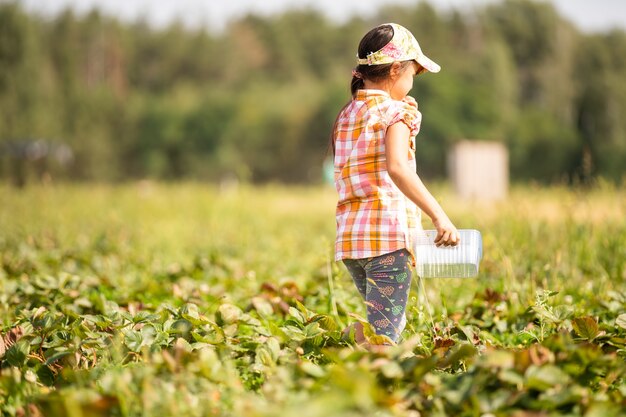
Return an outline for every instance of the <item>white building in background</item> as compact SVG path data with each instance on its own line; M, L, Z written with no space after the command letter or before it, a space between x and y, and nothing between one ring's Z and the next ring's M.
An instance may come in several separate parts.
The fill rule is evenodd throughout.
M448 157L448 166L450 178L458 195L462 198L486 201L500 200L506 198L509 185L509 170L508 151L502 143L496 142L474 141L463 140L455 145Z

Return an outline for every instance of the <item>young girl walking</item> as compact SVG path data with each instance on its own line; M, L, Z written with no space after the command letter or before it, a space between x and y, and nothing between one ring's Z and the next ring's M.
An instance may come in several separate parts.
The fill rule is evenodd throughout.
M335 260L342 260L366 304L368 321L385 345L397 342L406 324L406 309L414 259L413 242L421 226L421 210L429 216L438 232L435 242L438 246L456 245L459 241L458 231L416 173L415 138L420 129L421 117L416 101L407 95L413 85L414 76L427 72L437 73L441 67L424 55L415 37L405 28L397 24L390 23L375 27L364 36L360 42L351 84L352 99L339 113L332 132L332 145L334 156L334 175L338 198L336 213L337 235L335 245ZM362 324L356 323L345 329L344 334L352 333L357 343L373 347L364 337Z

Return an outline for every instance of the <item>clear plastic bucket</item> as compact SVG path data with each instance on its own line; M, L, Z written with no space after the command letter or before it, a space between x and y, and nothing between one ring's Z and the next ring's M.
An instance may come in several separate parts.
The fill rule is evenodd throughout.
M437 234L436 230L428 230L420 231L415 243L416 269L417 275L424 278L471 278L478 275L480 261L482 258L482 238L481 234L478 230L468 229L460 229L460 242L457 246L451 247L438 247L433 243Z

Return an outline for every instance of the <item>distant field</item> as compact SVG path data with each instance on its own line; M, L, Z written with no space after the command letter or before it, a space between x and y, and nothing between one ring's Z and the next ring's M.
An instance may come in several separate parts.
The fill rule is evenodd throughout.
M13 416L452 416L623 416L626 402L626 190L602 183L592 190L570 190L563 188L515 187L508 202L486 204L457 201L446 186L434 186L434 192L458 228L478 228L484 236L484 257L479 278L414 281L403 344L383 354L373 354L341 340L340 329L354 319L349 313L364 317L366 311L344 267L331 261L334 232L334 188L241 187L224 189L192 183L170 184L143 182L121 186L85 185L34 187L19 191L0 184L0 413Z

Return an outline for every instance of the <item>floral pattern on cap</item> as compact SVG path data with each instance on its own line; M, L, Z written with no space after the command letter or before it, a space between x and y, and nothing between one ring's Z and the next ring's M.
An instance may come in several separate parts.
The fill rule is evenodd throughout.
M414 60L428 71L435 73L440 71L440 66L426 56L422 51L417 41L410 31L402 26L394 23L385 24L393 27L393 37L384 47L377 51L369 53L366 58L360 59L357 54L357 62L361 65L375 65L388 64L397 61L401 61Z

